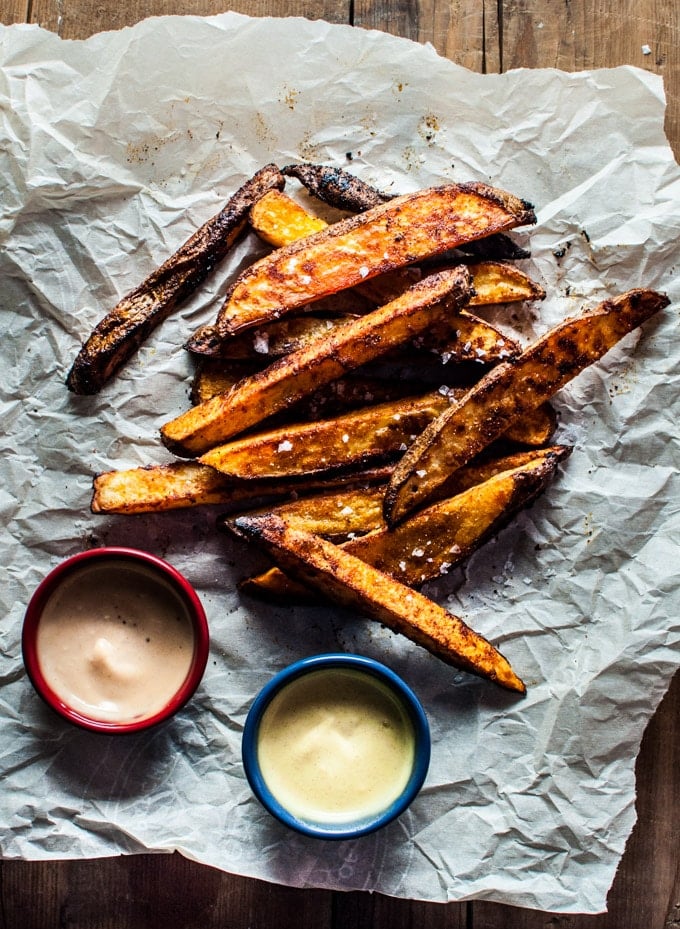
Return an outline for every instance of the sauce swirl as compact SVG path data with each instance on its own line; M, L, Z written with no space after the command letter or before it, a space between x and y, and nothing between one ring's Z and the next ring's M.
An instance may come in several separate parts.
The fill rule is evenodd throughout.
M383 811L400 796L408 782L414 765L415 737L413 725L402 703L390 688L371 675L352 670L336 668L311 672L293 680L277 693L263 713L258 733L257 752L261 774L268 788L281 805L295 816L311 822L332 824L358 821Z
M187 608L171 584L146 567L120 560L106 565L93 565L73 570L49 597L42 612L36 635L37 659L45 681L58 697L72 709L93 720L124 723L146 719L161 711L185 681L191 666L195 645L193 627Z

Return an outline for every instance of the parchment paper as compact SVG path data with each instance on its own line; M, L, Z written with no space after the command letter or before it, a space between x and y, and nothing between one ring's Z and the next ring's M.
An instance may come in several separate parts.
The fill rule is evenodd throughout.
M167 257L261 165L309 159L348 166L366 180L399 193L448 180L487 180L534 202L539 215L526 268L549 289L544 304L503 311L506 324L526 341L563 317L631 285L665 289L677 301L678 171L664 136L661 79L631 67L578 74L530 70L484 76L469 73L412 42L316 21L254 19L228 14L213 18L162 18L80 42L63 41L37 27L15 26L0 30L0 88L2 444L2 738L0 742L2 855L35 859L174 850L221 869L296 886L359 889L437 901L483 899L560 911L600 912L635 816L634 762L643 730L678 664L679 593L677 304L623 343L559 395L560 439L577 447L548 491L458 571L429 587L429 592L498 644L530 686L524 701L452 669L361 617L326 609L267 607L239 596L234 583L261 560L213 530L218 508L135 518L96 518L88 512L94 472L169 460L158 439L158 426L187 407L192 365L181 344L201 322L211 321L231 275L256 249L249 238L98 397L70 397L63 382L80 342L105 311ZM196 584L210 618L213 651L197 697L171 724L135 738L100 737L69 728L43 707L23 672L19 636L24 608L39 579L62 558L94 544L134 544L165 556ZM272 673L301 656L334 649L362 652L386 661L416 689L427 709L434 738L432 764L424 790L409 812L384 831L356 842L326 843L294 836L264 813L249 792L240 761L240 735L250 701Z

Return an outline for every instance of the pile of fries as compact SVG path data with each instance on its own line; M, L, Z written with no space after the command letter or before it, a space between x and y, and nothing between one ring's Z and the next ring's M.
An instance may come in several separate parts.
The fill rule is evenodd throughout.
M665 295L642 289L628 291L560 324L526 348L473 313L478 306L540 300L546 294L512 262L528 256L506 233L536 221L531 205L504 191L480 183L449 184L391 198L341 170L317 165L265 166L238 191L225 207L101 321L83 346L68 376L70 390L93 394L107 382L161 320L198 287L241 234L251 229L273 249L234 279L215 322L195 332L186 347L200 362L192 390L193 406L162 426L161 440L178 459L166 465L103 473L94 478L94 513L145 513L211 503L226 507L218 526L269 551L276 566L242 583L242 590L285 603L328 599L361 612L418 643L448 663L523 694L526 686L503 656L485 638L420 592L421 586L461 562L546 487L572 448L551 442L557 421L549 400L566 383L669 302ZM346 212L345 217L329 225L282 191L289 177L301 182L312 196Z

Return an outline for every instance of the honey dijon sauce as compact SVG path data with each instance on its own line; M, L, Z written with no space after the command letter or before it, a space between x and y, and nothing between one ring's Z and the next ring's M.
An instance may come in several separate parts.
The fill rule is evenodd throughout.
M399 797L407 784L413 768L415 749L414 727L400 700L388 687L371 675L352 670L326 669L300 676L280 690L263 713L258 733L257 752L259 767L266 786L281 805L299 819L326 824L355 822L380 813Z
M75 711L93 720L124 723L150 718L162 710L186 680L194 654L194 633L188 610L172 586L150 569L120 560L106 565L95 565L73 570L50 596L41 614L36 637L37 659L46 682L58 697Z

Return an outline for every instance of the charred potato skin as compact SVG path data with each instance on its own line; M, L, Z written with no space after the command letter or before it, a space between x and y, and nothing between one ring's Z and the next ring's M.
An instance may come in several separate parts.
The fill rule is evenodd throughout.
M165 262L140 285L124 297L98 324L82 346L67 376L67 386L73 393L87 395L96 394L115 373L133 355L148 336L175 308L178 304L192 294L224 257L246 226L250 208L255 200L272 188L282 189L285 181L276 165L266 165L237 191L222 210L200 228Z
M316 198L338 209L360 213L393 199L390 194L383 193L342 168L311 163L289 164L280 170L285 177L295 177Z

